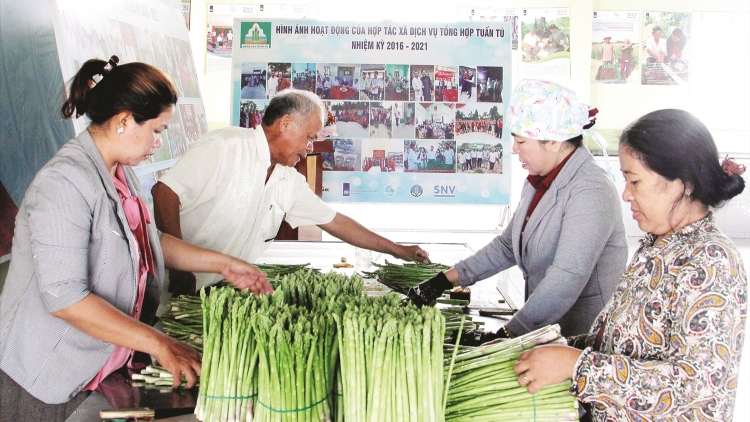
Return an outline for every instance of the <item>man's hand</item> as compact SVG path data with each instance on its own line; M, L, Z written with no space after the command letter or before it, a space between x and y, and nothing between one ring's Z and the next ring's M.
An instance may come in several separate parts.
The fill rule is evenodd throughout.
M191 272L180 271L173 269L169 269L169 280L168 291L172 293L172 297L177 297L181 295L196 295L196 280L195 275Z
M411 261L420 262L426 264L432 263L429 258L429 253L425 251L420 247L416 245L406 246L398 245L398 249L394 254L395 257L401 259L405 261Z
M554 345L546 345L533 348L524 352L519 356L518 361L514 366L514 370L518 377L519 385L526 387L530 394L534 394L543 387L556 384L571 379L574 367L582 351L568 346Z
M264 273L256 267L238 259L233 259L222 269L221 273L224 278L241 290L249 289L253 294L261 294L272 293L273 289L270 284Z
M453 284L449 281L444 272L440 272L439 274L417 285L412 287L408 290L407 295L412 302L418 306L422 306L431 304L442 295L444 291L452 288Z

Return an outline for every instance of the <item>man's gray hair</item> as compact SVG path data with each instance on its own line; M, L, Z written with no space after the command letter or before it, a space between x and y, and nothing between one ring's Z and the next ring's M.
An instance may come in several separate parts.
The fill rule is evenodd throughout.
M296 120L301 121L314 117L312 114L317 112L321 123L325 123L325 112L326 108L321 99L315 94L309 91L289 88L282 91L273 96L265 112L262 123L267 126L271 126L277 120L287 114L291 116Z

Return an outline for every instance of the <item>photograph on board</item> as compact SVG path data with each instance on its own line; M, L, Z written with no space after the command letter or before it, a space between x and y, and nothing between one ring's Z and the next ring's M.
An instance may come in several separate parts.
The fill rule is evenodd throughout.
M327 102L326 106L333 115L336 122L336 132L340 138L369 138L369 102L363 101L345 101L341 100Z
M241 127L254 129L260 125L266 109L270 100L259 99L261 100L240 100L240 107L239 126Z
M359 96L360 64L342 64L328 63L322 64L318 63L317 68L316 92L322 99L343 100L358 100Z
M393 119L392 134L394 138L401 138L399 139L412 138L415 136L415 103L411 102L395 102L392 109Z
M385 65L381 64L362 64L359 85L359 100L382 101L384 97L384 93L385 83L384 79L385 75Z
M362 151L362 139L333 139L334 152L322 152L323 160L323 167L324 171L362 171L361 161Z
M522 61L531 62L563 56L569 57L570 45L569 35L570 31L570 20L566 11L565 16L559 16L559 11L568 9L524 9L520 20Z
M477 66L477 101L483 102L502 103L503 74L503 68L499 67Z
M469 102L476 101L476 67L460 66L459 69L460 87L459 102Z
M256 12L256 6L249 4L208 4L206 18L206 74L211 74L215 75L230 72L231 64L232 50L236 43L241 43L242 37L239 33L236 42L232 26L234 18L251 18L255 16Z
M639 19L639 13L635 11L596 11L593 18L591 60L591 81L597 83L638 83L638 73L632 74L640 60L638 46L641 29Z
M503 150L502 144L499 141L495 143L465 141L467 142L457 141L457 173L490 174L503 174L502 160Z
M240 96L241 99L266 99L266 85L267 63L263 62L248 62L246 63L242 63L241 70L241 76L240 81L241 85Z
M432 93L434 89L434 66L430 65L412 65L410 68L411 79L410 86L410 100L421 102L424 101L432 101L433 99Z
M369 173L404 172L403 147L403 141L392 139L371 139L363 142L361 150L362 160L362 171Z
M458 102L458 80L459 70L457 66L453 66L435 65L434 77L435 87L434 95L435 101L442 102Z
M519 35L519 18L518 13L516 9L506 9L504 14L502 18L503 22L506 22L510 24L512 49L516 50L518 49Z
M390 101L405 101L409 100L409 65L401 64L389 64L385 66L385 100Z
M395 102L370 102L370 118L369 125L371 138L392 138L392 128L393 110Z
M179 111L186 137L187 146L189 150L200 137L204 133L204 129L201 127L198 107L196 104L184 103L182 104L178 103L177 107Z
M415 112L416 120L416 138L421 139L454 139L455 104L449 103L416 103L416 108Z
M688 43L691 13L674 12L644 12L643 44L642 57L646 58L642 63L642 85L677 85L686 86L689 79L690 42Z
M483 141L492 142L496 139L502 139L502 105L497 103L476 103L460 104L456 104L455 121L455 139L462 141Z
M316 63L292 63L292 86L296 89L307 90L305 91L315 92L316 78Z
M403 142L405 169L406 172L445 173L451 173L455 172L455 141L451 140L438 140L410 139Z
M268 76L266 82L266 98L268 99L272 98L275 94L291 87L291 63L268 63Z

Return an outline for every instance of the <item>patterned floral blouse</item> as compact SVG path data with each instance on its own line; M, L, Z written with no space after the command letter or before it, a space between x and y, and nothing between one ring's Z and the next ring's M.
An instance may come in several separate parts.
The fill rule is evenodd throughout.
M731 421L733 412L747 311L747 287L746 272L736 247L715 225L714 217L710 213L705 218L654 244L655 236L649 234L645 236L610 301L596 319L590 334L569 339L569 344L584 350L575 367L571 392L583 402L590 403L594 421L700 421L704 420ZM601 329L600 342L595 340Z

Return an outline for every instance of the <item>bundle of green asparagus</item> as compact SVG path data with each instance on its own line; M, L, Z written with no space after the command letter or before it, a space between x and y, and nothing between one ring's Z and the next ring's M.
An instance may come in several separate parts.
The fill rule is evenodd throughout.
M514 364L518 362L518 357L523 351L538 345L558 342L564 344L564 340L560 335L559 326L555 325L546 327L516 338L497 344L472 348L463 348L461 353L445 360L446 381L448 392L446 406L445 420L452 422L466 421L477 422L502 420L525 421L545 421L578 420L577 400L569 393L570 381L543 388L533 396L518 384L518 378L513 369Z
M343 314L343 299L349 297L362 297L362 281L358 276L350 277L334 273L324 274L308 269L279 277L275 294L256 297L229 287L212 289L209 296L202 292L203 304L204 350L200 392L196 412L198 419L206 421L250 420L259 421L311 421L330 420L334 418L336 372L338 357L337 329L334 318Z
M334 403L335 373L338 356L337 331L332 314L319 307L313 310L294 305L276 307L265 300L263 305L251 320L256 337L259 351L257 404L254 409L253 422L291 421L313 422L334 420Z
M133 373L131 377L133 387L145 386L146 388L153 387L158 389L171 390L173 383L173 375L166 370L166 368L156 365L149 365L140 371L140 373ZM185 386L187 382L186 378L183 375L181 387Z
M253 399L257 391L257 367L258 349L254 333L249 322L250 318L259 308L259 297L240 292L232 287L212 289L210 296L206 296L205 289L201 291L203 312L204 348L201 370L201 380L195 413L200 421L243 421L253 414Z
M406 295L409 288L436 275L440 272L451 268L445 265L435 263L425 264L417 262L405 263L403 265L390 263L386 260L384 265L375 263L371 264L379 269L372 272L359 272L362 277L370 279L376 279L383 284L395 291Z
M183 295L176 298L172 298L169 303L168 308L160 317L165 332L170 336L193 347L201 353L203 349L203 323L201 301L200 297ZM264 272L275 287L283 280L284 276L300 272L321 274L318 270L309 267L310 264L296 264L292 265L282 264L256 264L258 268ZM224 279L217 287L233 286Z
M162 324L167 335L191 346L200 352L203 350L203 311L200 297L188 296L183 295L170 300L169 307L160 317Z
M400 298L395 294L376 298L354 297L348 299L343 316L334 315L339 331L339 339L342 390L343 394L343 420L365 422L394 421L443 421L443 351L444 319L441 313L431 307L418 308L413 305L402 306Z

